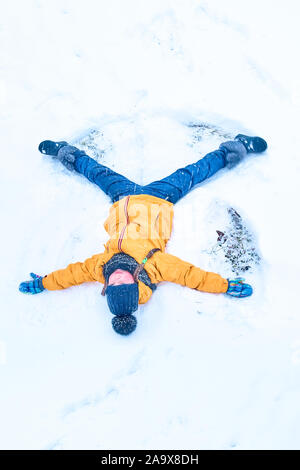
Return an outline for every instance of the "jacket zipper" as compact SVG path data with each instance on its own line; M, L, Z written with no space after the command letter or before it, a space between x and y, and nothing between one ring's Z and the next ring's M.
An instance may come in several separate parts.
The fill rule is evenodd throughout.
M125 231L129 223L128 209L128 205L130 196L127 196L124 207L124 210L126 218L126 224L123 228L120 234L118 242L118 248L121 252L122 251L121 246L122 246L122 242L124 237Z

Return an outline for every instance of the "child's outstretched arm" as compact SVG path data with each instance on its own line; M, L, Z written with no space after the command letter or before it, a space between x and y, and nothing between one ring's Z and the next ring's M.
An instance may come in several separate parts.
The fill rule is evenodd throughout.
M242 279L240 278L236 280L228 280L216 273L203 270L188 262L184 261L177 257L166 253L158 253L154 259L153 263L158 273L159 281L169 281L201 291L213 293L225 293L232 296L239 297L245 297L252 294L252 288L248 284L244 284Z
M160 281L167 281L172 282L195 289L206 292L217 293L225 293L228 288L228 281L216 273L205 271L194 265L168 253L158 253L154 260L155 267L156 267L159 274Z
M101 262L104 254L97 254L88 259L83 262L71 263L64 269L57 270L43 277L32 274L33 280L24 282L20 284L19 289L21 292L35 294L39 293L46 289L49 290L59 290L63 289L86 282L91 282L96 281L104 283L104 278L102 273Z

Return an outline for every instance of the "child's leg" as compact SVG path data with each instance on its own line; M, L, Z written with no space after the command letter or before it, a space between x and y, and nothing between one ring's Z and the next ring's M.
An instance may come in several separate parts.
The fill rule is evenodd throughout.
M220 149L210 153L197 162L179 169L167 177L161 180L153 182L143 188L144 193L159 197L168 200L173 203L175 203L186 194L197 184L205 180L214 174L226 165L225 157L228 151L224 148L220 148Z
M76 158L74 165L75 170L80 173L103 190L112 200L114 202L127 195L133 194L138 190L139 186L122 175L115 172L109 168L96 162L95 160L88 156L83 151L77 150L73 153Z

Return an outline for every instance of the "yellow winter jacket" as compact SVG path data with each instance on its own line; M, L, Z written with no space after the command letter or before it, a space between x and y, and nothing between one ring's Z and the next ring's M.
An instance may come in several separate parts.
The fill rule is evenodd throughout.
M160 198L144 194L127 196L114 203L110 209L110 213L103 226L111 238L105 245L105 252L93 256L84 261L70 264L64 269L57 270L44 277L42 282L45 288L49 290L63 289L86 282L97 281L101 283L105 282L102 269L105 263L116 253L123 252L131 256L140 264L150 250L154 248L160 248L145 264L145 269L149 276L152 283L158 283L162 281L169 281L201 291L216 293L226 293L229 282L218 274L205 271L164 251L171 234L173 218L173 203ZM153 291L139 280L139 304L147 303Z

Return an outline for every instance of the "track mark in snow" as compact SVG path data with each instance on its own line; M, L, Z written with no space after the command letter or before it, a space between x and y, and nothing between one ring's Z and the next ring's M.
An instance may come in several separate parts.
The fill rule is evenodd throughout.
M135 358L134 358L130 367L128 370L128 375L131 375L136 373L142 367L144 359L145 359L145 349L143 349L143 350L136 354Z
M53 441L46 446L45 445L44 450L56 450L63 449L63 439L61 438L56 439L58 440Z
M164 57L173 57L183 62L186 67L190 68L190 63L188 63L188 53L184 48L181 36L184 31L184 25L177 17L174 11L171 9L162 14L156 16L150 25L143 25L143 29L139 32L145 40L146 45L152 47L160 49Z
M300 363L300 340L298 341L297 341L291 345L292 352L291 355L291 362L295 365L299 365Z
M77 138L71 140L71 144L83 150L90 156L98 161L103 159L106 153L110 151L113 147L111 142L105 137L103 132L101 129L91 128ZM103 161L100 162L103 163Z
M224 140L229 140L234 138L235 134L225 130L220 127L207 122L191 122L186 125L191 131L191 141L190 146L193 147L199 142L203 140L207 140L209 138L216 138L220 140L220 144Z
M248 32L246 28L241 24L230 19L214 11L206 5L205 7L202 5L197 7L197 11L204 13L207 17L215 23L217 24L221 24L227 27L237 33L245 37L245 38L248 37Z
M97 406L101 403L103 403L110 399L115 399L119 395L120 383L121 380L126 380L130 376L137 373L142 367L142 363L145 358L145 348L137 353L133 359L131 366L121 371L121 373L113 380L113 384L108 386L104 392L96 394L93 396L86 397L81 400L77 402L71 403L64 407L61 413L61 417L64 419L70 415L76 413L84 408Z
M262 83L267 87L273 91L276 95L282 99L291 99L288 92L281 83L274 79L270 72L269 72L261 66L255 63L252 59L248 57L247 63L251 70Z
M102 394L98 394L93 397L88 397L83 399L78 402L72 403L68 405L65 406L62 411L61 416L63 419L65 418L71 414L75 413L83 408L89 407L91 406L95 407L106 399L114 397L114 398L118 396L119 393L117 389L113 387L109 387L106 392Z

